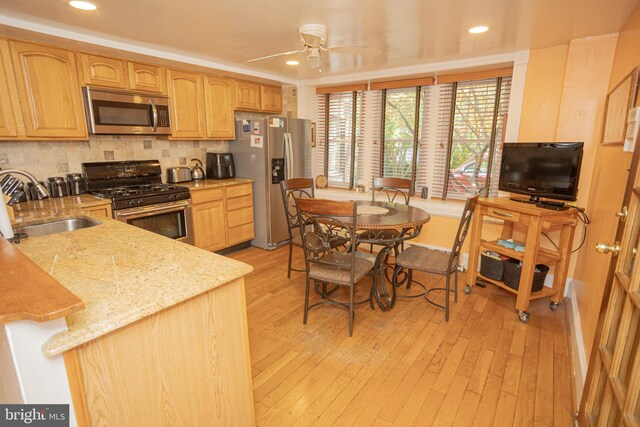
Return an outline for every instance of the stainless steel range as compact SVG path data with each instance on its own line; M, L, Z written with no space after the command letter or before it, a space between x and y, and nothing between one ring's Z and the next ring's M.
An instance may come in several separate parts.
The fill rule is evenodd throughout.
M160 163L156 160L140 161L94 162L82 164L83 174L87 179L88 191L98 197L111 199L114 219L193 245L192 226L192 216L190 204L190 193L188 188L174 185L162 184Z

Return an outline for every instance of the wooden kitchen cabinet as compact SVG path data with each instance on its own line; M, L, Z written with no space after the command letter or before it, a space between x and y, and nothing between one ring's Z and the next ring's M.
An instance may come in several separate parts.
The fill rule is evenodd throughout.
M84 115L81 92L78 83L77 70L74 53L69 50L10 40L9 45L13 67L17 85L19 99L27 137L34 139L47 138L87 139L87 128Z
M15 79L12 67L8 44L7 40L0 40L0 137L16 137L18 134L18 118L15 116L20 114L20 108L17 93L17 88L15 84Z
M103 217L108 218L113 218L112 209L110 204L105 204L107 205L102 205L93 207L89 207L83 208L84 212L90 215Z
M128 67L129 85L130 89L164 94L166 93L165 76L165 70L163 67L154 65L131 62L127 62Z
M252 240L254 236L253 198L252 183L237 184L224 187L215 187L191 191L194 235L195 246L206 250L215 251Z
M275 86L265 85L261 85L261 110L267 112L280 113L282 110L282 92L281 87Z
M83 53L79 54L81 69L81 76L84 84L89 85L102 86L120 89L128 89L128 75L125 61L117 59Z
M226 245L224 201L220 200L218 201L212 201L193 205L192 209L194 229L194 242L197 247L211 251L223 249Z
M227 244L231 246L254 239L254 228L252 183L248 183L226 188L225 200L226 204L227 224Z
M239 80L235 80L235 108L239 110L258 111L261 109L261 84Z
M213 139L220 139L231 140L235 139L234 97L234 92L235 88L233 79L214 76L205 76L205 97L206 109L207 137Z
M204 101L203 78L201 74L192 73L175 70L167 70L167 85L170 104L170 112L172 124L172 134L169 139L187 139L189 140L205 138L206 134L205 105Z

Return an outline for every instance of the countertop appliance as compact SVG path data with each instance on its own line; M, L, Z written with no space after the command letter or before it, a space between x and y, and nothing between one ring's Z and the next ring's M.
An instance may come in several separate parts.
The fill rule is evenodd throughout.
M193 166L191 170L191 178L195 181L203 179L205 179L205 173L202 167L202 161L194 158L195 159L191 159L191 164L192 162Z
M233 154L229 153L207 153L206 162L207 176L211 179L228 179L235 178L236 174Z
M192 215L190 203L190 190L186 187L178 186L161 183L161 169L159 161L155 160L139 161L94 162L82 164L83 172L87 179L88 192L98 197L111 199L114 219L187 243L193 244L192 226Z
M230 144L230 151L234 154L236 173L238 177L254 179L254 208L255 238L251 245L266 249L274 249L288 240L287 223L279 184L283 179L311 177L310 161L311 157L311 120L243 113L238 113L236 117L236 140Z
M169 97L157 95L152 96L142 93L111 90L100 88L82 87L85 101L85 111L90 134L114 134L167 135L171 134L171 130L169 110Z
M175 167L171 167L167 168L167 183L176 183L187 182L191 181L192 176L192 172L190 168L186 166L179 166Z

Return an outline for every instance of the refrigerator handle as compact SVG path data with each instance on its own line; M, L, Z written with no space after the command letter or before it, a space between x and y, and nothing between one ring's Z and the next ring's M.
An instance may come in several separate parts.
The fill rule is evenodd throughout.
M285 163L285 179L289 179L292 178L291 175L294 170L294 166L293 145L291 139L291 134L287 132L283 136L284 151Z

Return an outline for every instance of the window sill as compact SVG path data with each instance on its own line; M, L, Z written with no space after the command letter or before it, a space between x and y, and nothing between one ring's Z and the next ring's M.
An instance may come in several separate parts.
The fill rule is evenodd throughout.
M410 205L423 209L433 216L455 218L460 219L465 204L460 201L438 201L422 199L414 196L410 201ZM317 198L347 201L350 200L371 200L371 192L365 192L361 193L352 190L332 188L326 189L316 189L315 194Z

